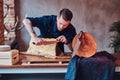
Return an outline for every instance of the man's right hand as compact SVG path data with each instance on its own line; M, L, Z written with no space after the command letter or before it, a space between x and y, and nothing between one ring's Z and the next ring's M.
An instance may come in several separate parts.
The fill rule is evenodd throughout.
M33 40L33 44L37 45L41 45L44 44L44 40L42 38L34 37Z

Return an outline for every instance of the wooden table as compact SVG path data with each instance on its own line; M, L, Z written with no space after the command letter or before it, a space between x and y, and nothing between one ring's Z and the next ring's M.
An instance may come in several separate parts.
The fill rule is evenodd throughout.
M68 61L71 59L67 58L69 59L64 60L62 64L62 62L59 62L60 59L58 60L59 61L53 59L53 62L55 62L55 63L46 63L34 64L29 64L29 61L27 64L23 64L20 62L19 64L8 66L9 65L0 66L0 74L13 74L18 73L16 74L29 73L66 73L68 65ZM115 61L116 67L115 72L120 72L120 54L114 54L114 56L118 59ZM22 58L27 58L25 56L21 55L20 60L21 62L23 59L23 62L26 62L26 60ZM34 62L34 59L33 61L31 57L31 62ZM48 62L51 62L49 58ZM27 57L30 58L30 56ZM58 62L57 64L56 62Z
M22 55L24 54L20 55L20 62L18 64L14 65L4 65L0 66L0 74L13 74L18 73L16 74L27 73L66 73L69 60L71 59L69 58L63 58L65 57L54 59L44 59L43 57L41 58L37 56L29 55Z

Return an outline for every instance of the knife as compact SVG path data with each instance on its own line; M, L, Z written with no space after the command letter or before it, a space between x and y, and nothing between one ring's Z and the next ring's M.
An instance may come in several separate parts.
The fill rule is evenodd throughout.
M81 36L83 33L83 31L80 31L78 35L78 37L74 47L72 57L74 57L81 43Z

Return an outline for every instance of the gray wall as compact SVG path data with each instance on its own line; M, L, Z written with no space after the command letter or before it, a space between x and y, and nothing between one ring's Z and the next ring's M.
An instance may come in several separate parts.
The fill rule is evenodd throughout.
M95 39L97 43L97 50L100 51L105 50L112 53L113 51L112 49L108 47L108 46L110 42L110 38L109 37L113 34L108 31L110 26L113 22L118 21L120 18L120 0L15 0L16 6L16 15L19 16L20 19L22 23L22 21L25 16L25 15L34 17L39 16L47 15L52 14L53 14L57 15L60 9L61 10L63 8L68 8L73 12L74 16L72 23L75 27L77 31L77 33L82 30L91 33ZM21 51L25 51L27 49L30 37L27 32L25 28L24 27L21 31L17 31L17 37L20 45L20 49Z

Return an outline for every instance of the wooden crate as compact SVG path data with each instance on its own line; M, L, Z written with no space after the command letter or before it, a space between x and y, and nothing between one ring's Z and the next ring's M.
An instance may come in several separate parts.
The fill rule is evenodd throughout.
M0 52L0 65L11 65L15 64L19 62L19 54L18 50L9 50L11 51L6 51Z

